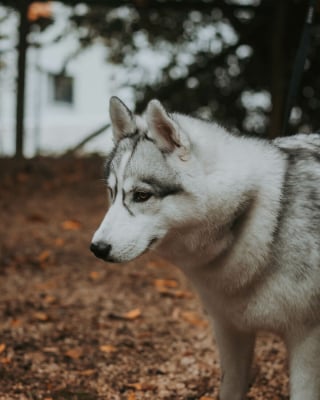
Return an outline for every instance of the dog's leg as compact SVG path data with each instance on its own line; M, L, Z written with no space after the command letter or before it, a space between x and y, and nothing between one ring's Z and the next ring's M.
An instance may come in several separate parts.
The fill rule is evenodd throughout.
M214 321L214 328L217 345L219 350L222 375L220 393L220 400L243 400L248 389L248 385L254 345L255 339L255 335L239 332L228 324L221 321Z
M310 332L301 332L298 327L299 332L293 332L288 339L288 345L290 356L290 382L291 400L320 400L320 325Z

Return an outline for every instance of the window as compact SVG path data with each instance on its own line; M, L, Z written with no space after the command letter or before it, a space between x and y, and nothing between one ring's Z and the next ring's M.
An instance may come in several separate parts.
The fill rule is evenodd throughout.
M70 104L71 106L73 103L73 90L74 82L73 77L67 76L63 74L51 74L50 76L51 86L51 100L56 103Z

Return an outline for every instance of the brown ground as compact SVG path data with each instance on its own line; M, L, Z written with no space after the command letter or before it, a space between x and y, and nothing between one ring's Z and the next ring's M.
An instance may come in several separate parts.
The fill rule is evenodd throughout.
M200 305L180 272L175 268L149 255L125 265L104 264L92 256L88 249L92 234L105 211L105 189L100 179L102 160L96 157L81 159L38 159L17 164L10 160L0 160L0 274L1 278L0 303L0 399L106 400L165 399L204 400L217 399L219 383L219 366L216 349L208 326ZM254 366L254 379L247 399L288 399L287 377L284 347L275 336L263 335L258 341Z

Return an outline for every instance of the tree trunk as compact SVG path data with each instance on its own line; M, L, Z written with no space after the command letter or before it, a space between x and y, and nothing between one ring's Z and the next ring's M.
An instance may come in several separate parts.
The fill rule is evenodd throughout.
M15 155L18 159L23 157L24 143L24 122L25 100L25 85L26 63L27 42L27 38L29 27L28 18L27 20L28 3L26 0L22 0L20 4L19 10L20 14L19 37L18 50L18 59L17 68L18 72L17 85L16 117L16 144Z
M268 137L271 139L281 135L284 110L285 94L285 48L284 44L286 24L286 18L287 0L283 0L275 2L274 22L272 24L272 33L271 38L272 38L271 61L272 68L271 73L271 96L272 108Z

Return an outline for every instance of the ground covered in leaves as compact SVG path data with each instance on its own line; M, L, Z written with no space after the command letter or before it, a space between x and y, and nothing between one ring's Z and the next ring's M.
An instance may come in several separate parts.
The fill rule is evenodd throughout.
M0 372L0 399L93 400L177 399L186 400L209 400L218 398L219 378L219 362L213 337L199 302L181 273L175 267L149 255L124 265L105 264L92 256L88 249L91 237L106 209L106 198L102 175L102 160L96 156L87 158L37 159L17 163L12 160L0 160ZM253 369L253 382L247 399L288 400L288 382L285 351L281 342L275 336L263 334L258 339Z

